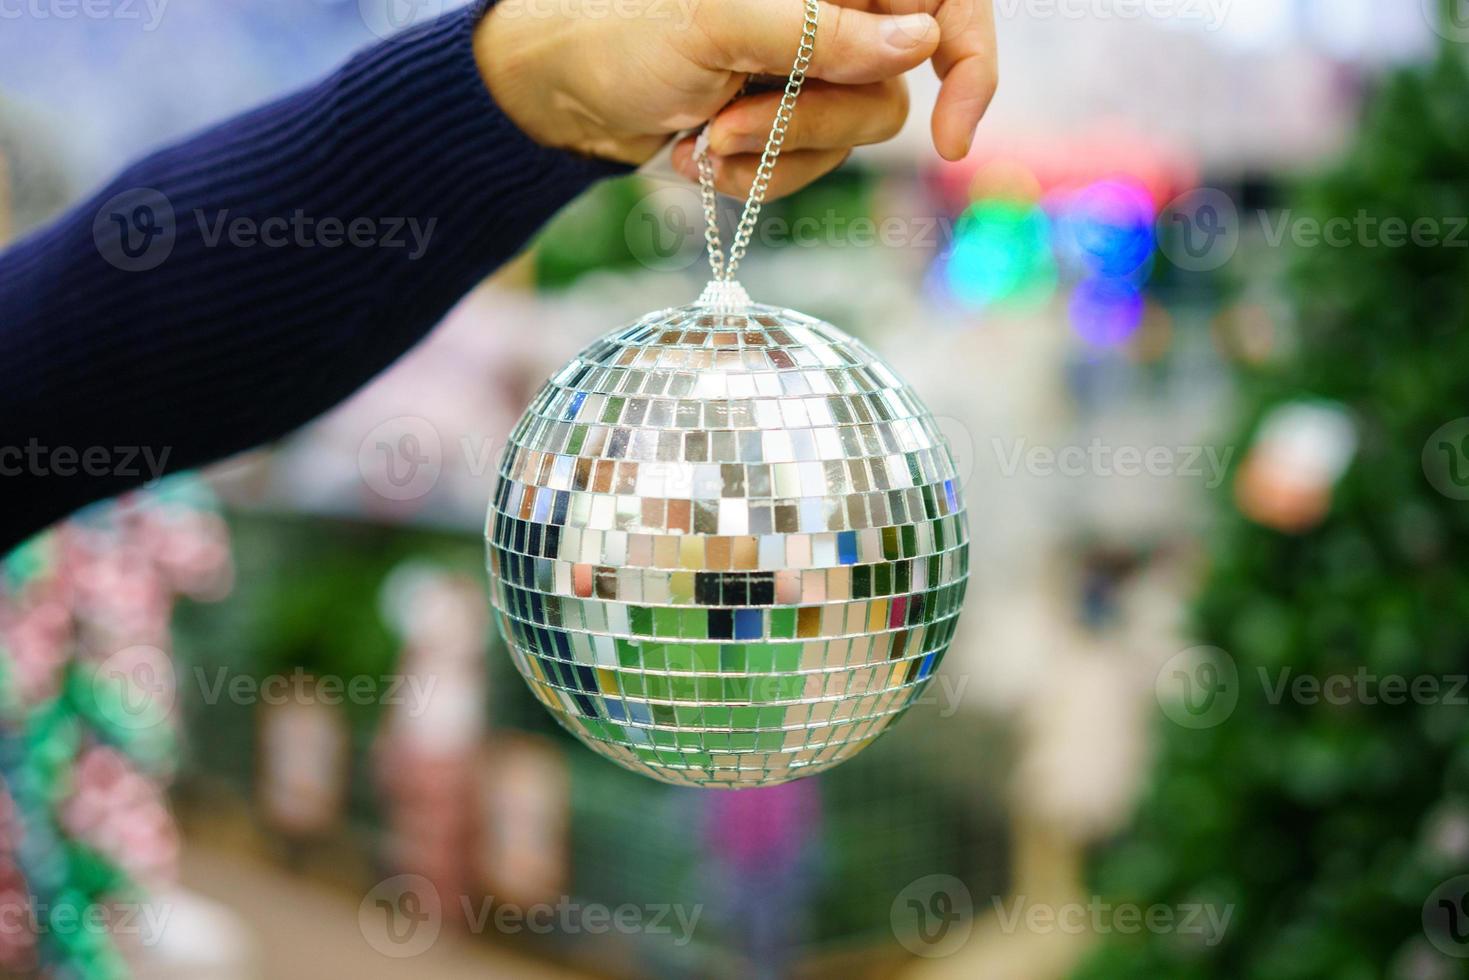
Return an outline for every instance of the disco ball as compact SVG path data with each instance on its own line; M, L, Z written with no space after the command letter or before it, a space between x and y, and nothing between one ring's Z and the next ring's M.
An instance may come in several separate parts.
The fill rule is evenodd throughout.
M511 435L485 525L492 602L513 661L535 695L567 729L594 750L633 770L672 784L731 787L772 785L825 770L854 755L884 731L918 696L952 640L967 581L967 530L955 467L940 430L913 391L868 347L829 324L795 312L755 304L731 315L696 305L657 312L606 335L571 360L543 387Z

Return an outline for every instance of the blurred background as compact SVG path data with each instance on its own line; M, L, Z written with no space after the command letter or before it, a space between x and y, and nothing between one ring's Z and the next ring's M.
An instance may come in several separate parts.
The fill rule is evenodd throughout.
M742 278L757 299L827 318L887 355L940 419L965 478L972 543L968 606L944 666L903 724L847 765L807 781L735 794L666 787L610 765L561 733L518 678L488 617L481 527L505 436L544 378L596 336L653 308L690 302L705 280L698 194L662 165L594 188L548 226L525 255L466 298L432 337L348 403L281 444L89 510L6 558L0 582L0 972L82 978L551 977L1469 977L1469 585L1457 547L1469 534L1469 13L1455 0L996 0L1004 82L968 160L942 163L926 138L935 80L916 73L910 128L766 213ZM442 0L0 0L0 241L27 233L149 148L319 77L356 49L444 9Z

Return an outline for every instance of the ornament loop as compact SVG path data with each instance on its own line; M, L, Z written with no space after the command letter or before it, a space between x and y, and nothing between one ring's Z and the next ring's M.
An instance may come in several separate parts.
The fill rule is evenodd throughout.
M764 201L796 104L811 64L818 27L819 0L804 0L805 16L800 43L748 196L736 228L727 259L724 253L719 225L713 166L708 154L709 124L705 126L695 143L694 156L698 170L702 202L706 220L706 241L713 278L700 300L700 305L711 305L714 299L749 304L749 297L733 278L745 254ZM714 289L718 283L725 283L734 288Z

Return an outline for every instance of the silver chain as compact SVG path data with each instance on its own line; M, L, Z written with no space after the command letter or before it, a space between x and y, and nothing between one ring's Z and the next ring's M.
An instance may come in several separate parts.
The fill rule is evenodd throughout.
M707 224L705 234L713 280L711 288L720 283L734 283L734 275L746 251L766 196L773 171L787 133L797 100L805 81L813 56L818 26L819 0L804 0L805 16L800 44L747 199L736 229L727 260L724 254L718 220L718 204L712 163L708 155L708 125L696 141L695 155L700 181L701 196Z

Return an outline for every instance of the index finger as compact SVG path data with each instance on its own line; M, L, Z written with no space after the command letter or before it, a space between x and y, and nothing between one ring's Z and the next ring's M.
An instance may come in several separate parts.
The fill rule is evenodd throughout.
M941 41L932 61L942 83L932 119L932 132L935 148L947 160L961 159L969 152L977 126L995 95L998 82L998 57L992 0L943 0L935 15L940 25Z
M978 124L992 101L998 82L998 61L993 0L833 0L841 6L882 14L926 13L935 17L940 27L940 42L931 60L942 84L933 115L932 131L935 148L948 160L958 160L968 153Z
M808 74L812 77L843 84L869 84L896 76L930 59L940 43L940 29L934 17L922 10L902 15L872 11L856 5L818 0L817 35ZM772 74L782 78L788 73L804 29L806 6L801 0L700 0L697 19L707 41L704 52L705 67L751 74Z

